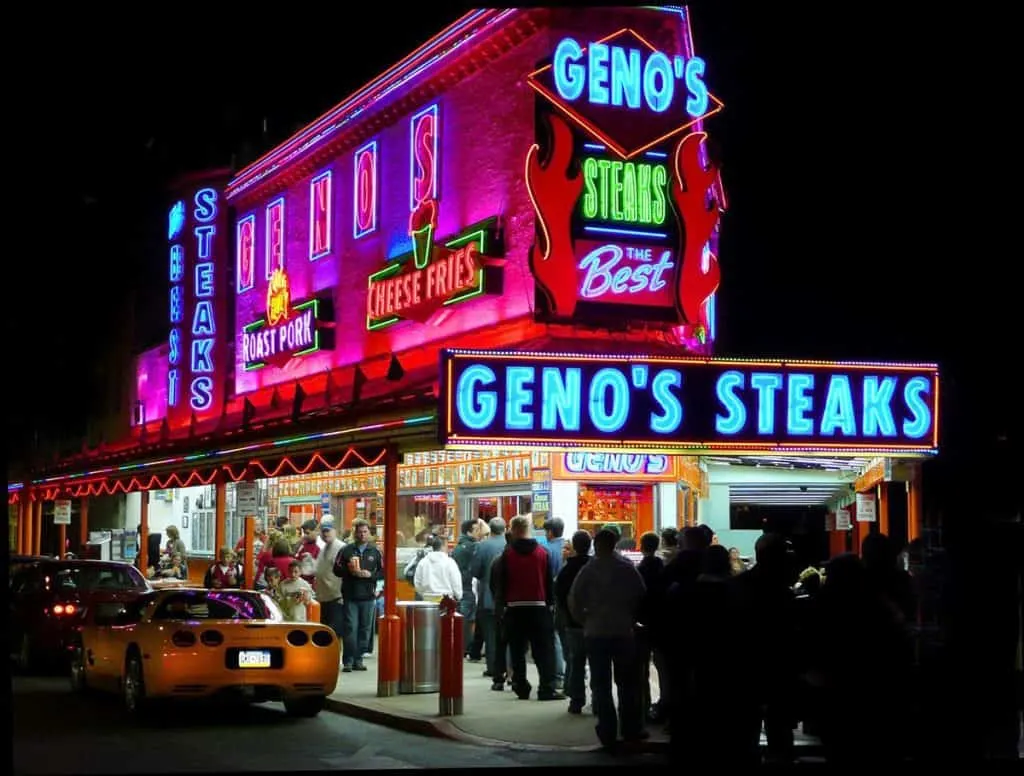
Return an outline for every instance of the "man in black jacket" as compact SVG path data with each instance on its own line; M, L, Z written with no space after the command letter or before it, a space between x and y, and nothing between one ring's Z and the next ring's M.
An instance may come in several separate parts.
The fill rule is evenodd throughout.
M568 598L571 587L579 572L590 559L591 537L589 533L581 530L572 535L571 544L573 552L566 560L555 581L556 618L564 636L563 644L565 665L565 690L570 700L568 710L571 714L580 714L586 702L585 672L586 658L582 625L573 618L568 607Z
M342 579L342 590L344 623L343 672L366 670L362 656L369 651L375 607L377 581L384 579L383 558L376 546L370 544L370 528L366 519L358 518L352 523L352 542L344 546L335 560L334 573Z

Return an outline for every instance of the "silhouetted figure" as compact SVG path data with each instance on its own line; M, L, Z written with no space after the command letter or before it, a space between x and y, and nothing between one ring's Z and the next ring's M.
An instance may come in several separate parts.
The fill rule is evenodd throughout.
M876 533L868 536L862 541L861 558L869 580L876 590L890 599L898 608L907 622L912 624L917 619L916 604L911 575L898 565L898 552L893 541L886 534Z
M912 665L911 645L902 614L892 602L876 588L859 558L848 553L833 558L826 567L826 579L818 599L814 663L823 692L822 739L829 761L846 764L852 762L873 763L899 757L901 745L906 744L906 685Z
M664 562L657 556L660 540L656 533L648 532L640 537L640 547L643 557L637 568L644 582L646 591L638 618L637 641L639 680L642 700L641 707L652 722L660 716L657 709L652 710L650 687L650 665L653 653L654 636L657 621L663 614L660 610L660 593L664 568Z

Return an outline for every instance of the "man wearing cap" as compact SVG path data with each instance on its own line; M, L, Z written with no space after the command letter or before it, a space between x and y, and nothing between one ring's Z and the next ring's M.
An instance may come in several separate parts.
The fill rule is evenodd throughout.
M333 629L340 641L344 636L342 601L342 580L333 573L334 562L344 546L336 534L333 517L325 513L320 524L320 534L324 542L324 548L319 553L316 559L314 585L317 600L321 607L321 622Z

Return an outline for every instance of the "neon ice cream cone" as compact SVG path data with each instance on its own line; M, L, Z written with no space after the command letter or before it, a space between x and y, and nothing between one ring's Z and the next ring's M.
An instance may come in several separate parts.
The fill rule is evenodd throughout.
M409 231L413 241L413 249L415 265L418 269L426 266L432 256L434 237L434 231L436 227L436 202L432 200L422 200L410 216L410 226Z

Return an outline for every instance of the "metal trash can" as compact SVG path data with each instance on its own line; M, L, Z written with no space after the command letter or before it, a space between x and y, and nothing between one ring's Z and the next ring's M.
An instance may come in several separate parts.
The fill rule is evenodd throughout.
M397 605L401 625L402 643L399 689L400 694L436 692L440 691L440 609L438 603L426 601L400 601Z

